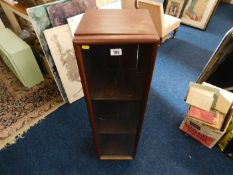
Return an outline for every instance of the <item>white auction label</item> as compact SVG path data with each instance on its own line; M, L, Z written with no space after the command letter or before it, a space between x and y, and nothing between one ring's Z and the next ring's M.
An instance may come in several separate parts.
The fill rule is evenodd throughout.
M110 55L113 56L122 56L122 49L121 48L117 48L115 49L110 49Z

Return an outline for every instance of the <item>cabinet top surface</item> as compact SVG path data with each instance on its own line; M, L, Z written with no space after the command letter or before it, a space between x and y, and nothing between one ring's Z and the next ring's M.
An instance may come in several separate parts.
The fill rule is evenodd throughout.
M139 36L148 35L157 36L157 33L154 26L148 11L143 9L134 9L112 10L101 10L93 9L91 10L87 10L77 29L75 33L76 36L88 36L92 35L96 36L97 35L101 36L112 35L120 35L118 36L127 35L141 35Z

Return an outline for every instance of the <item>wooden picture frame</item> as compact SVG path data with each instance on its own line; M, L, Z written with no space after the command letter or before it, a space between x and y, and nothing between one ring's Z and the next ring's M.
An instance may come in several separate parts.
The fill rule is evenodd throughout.
M215 11L215 10L218 5L220 1L218 0L186 0L186 4L181 17L182 23L190 26L204 30L206 30L206 29L211 17Z
M185 0L168 0L166 3L166 9L165 13L172 16L180 18L179 17L181 16L183 8L184 8Z

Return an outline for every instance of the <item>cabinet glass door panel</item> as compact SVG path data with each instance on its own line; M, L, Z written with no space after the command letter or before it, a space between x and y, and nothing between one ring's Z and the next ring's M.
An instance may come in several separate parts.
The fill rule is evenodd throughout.
M106 160L108 156L119 156L126 157L124 156L131 157L132 157L134 148L135 140L135 135L125 134L99 134L100 146L100 153L103 159L106 158Z
M141 102L137 101L93 101L93 105L95 120L96 123L97 133L107 134L112 133L116 134L116 133L120 134L129 133L135 134L137 129L138 124L141 111L140 110Z
M144 90L145 90L145 85L147 70L144 69L146 62L142 60L147 51L141 47L137 44L133 45L91 45L88 50L83 50L84 63L86 72L88 79L89 89L91 93L91 98L95 100L138 100L142 99Z

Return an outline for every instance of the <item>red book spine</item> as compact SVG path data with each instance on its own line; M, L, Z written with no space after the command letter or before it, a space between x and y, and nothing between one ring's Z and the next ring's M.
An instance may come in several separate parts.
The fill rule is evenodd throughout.
M203 121L207 123L213 124L215 123L214 119L215 121L216 116L214 112L208 111L203 110L196 107L191 106L189 110L189 114L188 112L189 116L190 116L199 120Z

